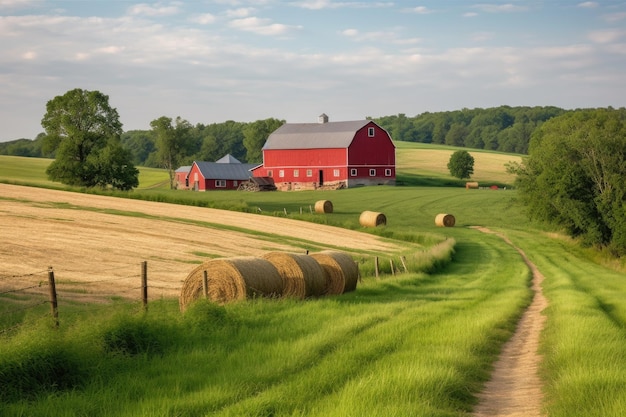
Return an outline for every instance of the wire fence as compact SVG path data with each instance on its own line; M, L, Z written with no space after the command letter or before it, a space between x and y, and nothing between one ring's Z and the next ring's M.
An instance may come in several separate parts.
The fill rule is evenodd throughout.
M75 302L92 302L96 299L105 299L113 297L118 297L133 302L141 301L143 308L147 309L149 300L148 294L156 290L161 290L161 294L165 293L172 294L179 291L179 285L170 281L148 280L148 261L143 261L137 269L137 273L131 274L126 274L93 280L60 280L55 277L55 269L51 266L44 270L38 270L21 274L7 274L0 273L0 334L6 333L20 327L16 318L27 314L29 310L42 309L42 305L48 304L50 308L49 313L54 321L56 327L59 323L59 300L65 300ZM97 271L98 276L112 275L130 269L127 265ZM64 273L83 274L91 274L83 271L59 271L61 277ZM172 270L162 271L172 273ZM159 276L159 270L154 275ZM123 282L124 286L117 285Z

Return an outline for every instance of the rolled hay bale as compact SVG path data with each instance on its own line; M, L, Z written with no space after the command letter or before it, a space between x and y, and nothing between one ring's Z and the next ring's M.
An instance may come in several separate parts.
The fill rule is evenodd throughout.
M221 304L253 297L276 297L282 295L283 287L283 279L273 264L267 260L256 257L247 257L220 258L207 261L192 270L183 283L179 303L181 311L184 311L189 304L199 298L203 298L204 272L207 271L207 298L212 301Z
M363 211L360 216L359 221L361 226L366 227L376 227L380 225L386 225L386 220L387 222L386 216L382 213L370 211Z
M358 264L353 260L351 256L345 253L336 251L323 251L316 253L311 253L310 256L316 260L321 265L325 272L326 282L325 295L335 295L347 292L354 291L356 288L359 275Z
M333 211L333 205L331 201L327 200L320 200L315 203L315 212L318 213L332 213Z
M444 227L453 227L455 224L455 218L453 215L449 214L438 214L435 219L435 223L437 226Z
M307 297L313 297L323 295L325 284L325 277L323 268L317 261L308 255L283 252L268 252L261 257L272 263L277 270L282 279L283 285L283 296L303 299Z

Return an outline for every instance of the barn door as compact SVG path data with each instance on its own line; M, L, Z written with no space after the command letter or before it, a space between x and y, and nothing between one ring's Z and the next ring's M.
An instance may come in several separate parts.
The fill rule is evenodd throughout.
M321 186L325 183L324 182L323 170L319 170L319 186Z

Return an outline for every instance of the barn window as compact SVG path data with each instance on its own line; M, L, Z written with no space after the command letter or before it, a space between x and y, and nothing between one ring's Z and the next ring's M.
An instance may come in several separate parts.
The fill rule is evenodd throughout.
M272 170L268 170L267 172L267 176L269 177L273 177L273 172Z
M299 177L299 171L298 169L294 169L293 174L294 177Z
M279 170L279 177L282 178L286 175L284 175L284 170Z
M338 169L334 169L333 172L334 177L339 177L340 175L340 170Z
M350 175L353 176L357 176L357 169L353 168L350 171Z
M233 186L236 187L238 186L238 181L236 180L233 181Z
M372 176L376 176L376 169L370 169L369 171L369 175Z
M385 176L391 176L391 169L385 169Z
M222 188L226 187L226 180L215 180L215 187L218 188Z
M307 169L306 174L307 177L312 177L312 171L311 169Z
M368 130L368 137L374 137L375 135L375 131L374 127L369 127Z

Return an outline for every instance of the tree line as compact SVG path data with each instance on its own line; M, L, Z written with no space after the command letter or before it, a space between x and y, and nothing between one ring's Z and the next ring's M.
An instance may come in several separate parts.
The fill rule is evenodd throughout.
M375 118L367 117L388 131L393 140L439 144L478 149L527 154L531 136L545 121L572 111L550 106L546 107L519 107L501 106L493 108L480 108L441 112L427 112L411 117L401 114ZM133 161L136 165L163 168L158 149L159 135L169 120L169 127L182 142L181 164L190 164L193 160L214 161L227 154L232 155L243 162L256 163L262 160L261 148L270 133L285 121L273 118L251 122L228 121L208 124L199 123L194 125L181 117L171 118L163 116L151 122L149 130L134 130L123 132L120 137L121 144L131 152ZM32 139L20 139L0 144L0 154L19 156L42 157L55 157L50 153L45 153L42 147L45 132Z

